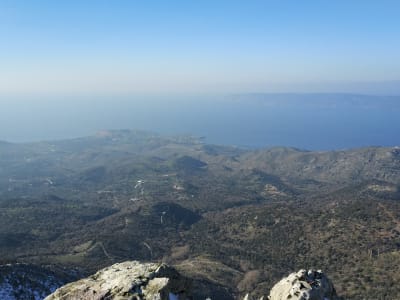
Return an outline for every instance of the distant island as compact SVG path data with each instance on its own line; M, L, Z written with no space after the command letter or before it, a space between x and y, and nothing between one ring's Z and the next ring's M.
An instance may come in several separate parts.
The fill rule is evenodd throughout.
M7 104L8 113L2 117L0 129L0 140L16 142L33 142L41 140L66 139L92 134L100 129L112 129L129 128L158 132L164 135L188 135L203 136L206 143L224 145L235 145L242 148L257 149L276 146L281 146L312 150L336 150L372 146L399 146L400 118L400 96L383 96L331 93L255 93L197 97L193 96L125 97L104 97L94 100L90 98L72 99L66 102L55 99L46 99L27 103L24 110L20 111L18 102ZM53 120L48 126L42 120Z

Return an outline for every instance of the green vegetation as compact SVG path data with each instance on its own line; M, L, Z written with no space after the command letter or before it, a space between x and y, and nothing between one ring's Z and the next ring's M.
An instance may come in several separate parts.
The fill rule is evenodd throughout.
M281 277L301 268L323 269L332 279L339 293L347 299L400 299L399 272L400 258L400 160L397 148L370 148L332 152L310 152L287 148L276 148L253 151L221 146L206 145L192 137L162 137L150 133L134 131L110 131L92 137L63 141L26 144L0 144L0 255L3 263L19 262L80 268L83 273L89 273L115 262L132 259L157 261L164 260L197 280L198 290L207 290L207 282L213 283L212 290L225 299L229 293L237 295L252 291L253 295L263 295Z

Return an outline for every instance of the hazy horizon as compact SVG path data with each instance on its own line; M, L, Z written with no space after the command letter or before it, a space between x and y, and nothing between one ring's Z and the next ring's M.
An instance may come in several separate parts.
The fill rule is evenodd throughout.
M73 138L96 134L98 130L119 129L136 129L171 135L188 134L205 137L207 143L234 145L242 147L257 148L276 146L288 146L311 150L326 150L373 146L395 146L400 145L398 134L400 130L400 96L370 96L350 94L264 94L256 93L226 96L168 97L93 97L69 98L64 102L61 98L35 99L22 105L16 101L7 104L7 110L2 110L0 117L0 140L12 142L24 142Z
M333 149L375 145L395 145L400 143L396 133L400 129L393 103L361 109L359 103L346 103L353 95L369 95L378 102L388 96L400 96L400 34L399 3L395 1L309 1L300 3L269 1L151 1L147 2L88 0L57 1L41 0L32 2L7 0L0 3L0 37L4 42L0 50L0 140L19 142L68 138L88 135L102 129L140 129L169 134L187 133L206 137L208 142L253 147L282 145L310 149ZM281 94L273 94L277 102L269 96L267 108L256 97L269 93L294 93L301 103L284 104ZM337 103L328 107L319 106L333 92ZM240 101L229 99L236 94L247 95ZM371 99L363 96L362 101Z

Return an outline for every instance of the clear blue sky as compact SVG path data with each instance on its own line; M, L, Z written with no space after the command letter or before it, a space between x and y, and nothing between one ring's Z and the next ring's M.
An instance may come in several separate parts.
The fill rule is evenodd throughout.
M400 1L368 0L303 1L293 0L259 1L209 0L196 1L72 0L32 1L0 0L0 94L63 94L98 93L102 94L137 93L221 92L306 91L367 91L371 86L380 91L398 86L400 81Z

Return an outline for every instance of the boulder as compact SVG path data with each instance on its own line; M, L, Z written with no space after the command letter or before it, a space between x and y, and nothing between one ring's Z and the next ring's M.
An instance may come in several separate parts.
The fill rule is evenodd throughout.
M95 274L89 277L66 285L58 289L53 293L45 298L45 300L68 300L77 299L98 300L113 299L126 300L130 299L157 300L183 300L190 299L191 295L191 281L178 273L175 269L164 264L156 263L142 263L135 261L125 261L127 262L118 263L99 271Z
M338 300L340 299L336 294L335 288L331 282L322 271L310 270L309 271L302 270L291 274L274 285L270 292L268 299L271 300L288 300L286 299L295 300Z

